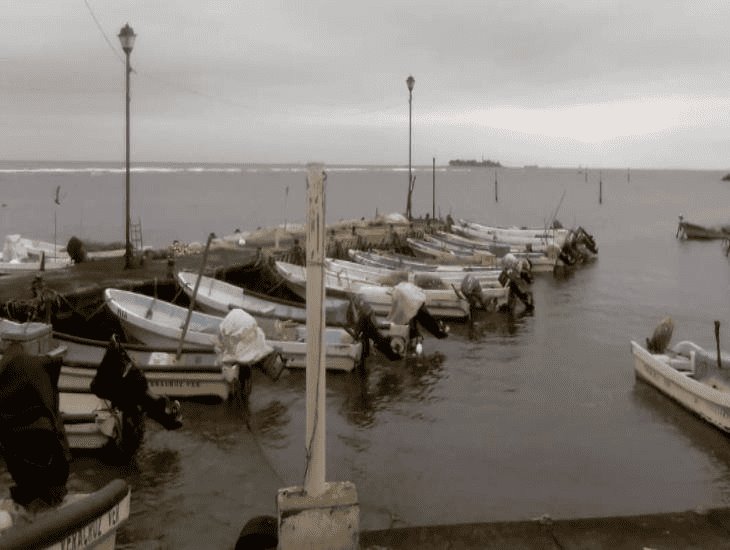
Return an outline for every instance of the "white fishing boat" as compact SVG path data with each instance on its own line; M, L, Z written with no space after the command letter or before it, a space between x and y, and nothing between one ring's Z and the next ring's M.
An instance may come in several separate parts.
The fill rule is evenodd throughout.
M566 229L554 234L548 232L557 230L550 230L544 233L531 233L523 235L515 235L497 228L482 225L477 223L461 220L457 223L451 225L451 231L465 237L486 242L496 242L508 244L512 247L512 251L527 252L541 252L546 254L550 257L558 257L567 237Z
M428 258L432 258L444 263L453 263L491 266L495 266L495 257L492 253L487 251L469 250L462 249L454 246L447 246L441 243L431 240L411 238L409 236L406 240L409 246L414 253L419 256Z
M114 479L101 488L91 493L69 493L60 504L35 513L30 513L8 498L0 499L0 547L7 550L16 549L62 550L69 549L87 549L110 550L115 548L117 530L129 519L131 502L131 491L125 480Z
M374 251L367 251L352 249L348 249L348 256L358 264L392 269L397 270L416 271L440 273L457 273L461 274L474 273L491 273L495 268L487 266L451 263L447 264L438 263L437 261L424 258L418 258L392 252Z
M571 230L563 228L538 228L516 227L503 227L491 226L461 219L455 225L462 227L468 227L492 238L494 241L506 243L523 244L536 241L545 244L553 243L561 247Z
M40 260L41 256L45 256L46 260L51 259L56 259L60 261L70 261L70 257L65 245L57 244L36 239L21 237L19 242L25 249L29 257L34 260ZM115 249L107 249L86 251L86 255L87 259L119 258L124 256L125 251L122 247Z
M647 345L643 346L635 341L630 341L636 377L648 383L669 397L723 431L730 432L730 357L720 352L720 362L717 353L705 349L691 341L682 341L672 346L653 346L651 340L647 340ZM667 345L671 336L671 328L666 339Z
M466 275L471 275L485 288L491 288L502 286L498 279L502 269L486 269L472 272L454 271L429 272L387 268L361 264L345 260L333 259L326 259L325 265L328 272L334 274L339 278L345 277L352 280L360 280L367 283L393 286L399 282L405 281L410 282L422 288L442 288L451 289L454 285L458 287Z
M36 261L31 259L20 261L21 260L0 261L0 275L8 275L22 273L47 271L63 269L67 268L72 265L71 260L47 258L42 261Z
M128 291L110 288L104 291L105 301L111 312L117 316L128 338L145 344L152 347L176 347L183 336L183 331L188 309L151 297ZM276 334L267 334L266 342L283 357L288 367L306 367L306 326L281 323L276 326ZM328 328L325 332L326 354L327 369L348 371L352 370L362 357L362 346L360 342L355 342L343 328ZM184 339L184 347L201 347L213 350L219 342L218 335L222 317L211 315L197 311L192 311Z
M502 267L505 255L510 254L519 259L527 260L530 264L532 273L540 273L553 272L556 266L563 263L558 256L553 255L551 256L543 252L538 252L526 251L525 247L496 243L485 240L481 240L474 237L467 237L454 233L450 233L437 231L432 239L438 240L442 242L442 246L457 245L467 250L472 248L487 247L488 251L493 246L503 247L498 255L497 263L497 267Z
M7 319L0 319L0 350L4 354L13 354L19 351L35 356L45 357L58 360L60 364L60 373L56 384L59 391L59 408L69 446L73 449L100 449L112 446L123 452L129 454L135 451L141 440L135 440L130 431L132 420L121 410L113 405L111 400L98 397L92 392L91 385L97 374L107 351L107 347L101 349L100 353L95 356L96 361L93 366L85 366L83 378L71 368L71 373L62 363L68 350L66 343L53 339L51 325L37 322L18 323Z
M378 315L386 316L390 313L392 306L393 286L377 285L351 280L325 272L325 285L327 294L337 296L347 296L356 295L366 301ZM425 306L433 317L448 319L464 319L470 314L469 302L455 289L423 289L426 296ZM303 298L306 294L306 269L301 266L280 261L275 262L276 270L291 290ZM500 304L508 302L509 291L505 288L491 288L484 291L486 298L493 299Z
M182 350L179 356L173 347L155 349L140 345L124 344L123 347L135 363L144 373L151 391L157 394L177 398L216 398L226 400L234 389L232 382L238 376L233 366L221 365L216 353L209 349L191 350ZM87 391L106 350L107 342L54 332L54 340L66 348L58 388L62 391Z
M201 276L195 300L196 306L204 312L224 317L232 308L240 308L247 312L259 321L264 319L273 320L288 320L304 324L306 320L306 305L269 298L264 298L238 286L220 280L205 276ZM331 326L346 326L348 322L347 313L350 303L347 299L327 298L325 305L326 325ZM198 275L191 272L181 271L176 274L179 285L188 297L192 297Z

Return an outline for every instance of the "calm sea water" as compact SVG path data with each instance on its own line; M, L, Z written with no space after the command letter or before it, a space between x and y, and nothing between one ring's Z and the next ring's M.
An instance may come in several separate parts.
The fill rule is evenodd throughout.
M600 205L598 171L585 176L576 169L499 169L499 203L494 200L494 170L441 168L435 174L435 211L496 224L542 225L556 213L564 225L583 225L599 244L599 260L562 277L540 276L534 284L536 313L510 320L497 316L480 318L473 329L456 324L448 340L425 339L425 362L391 364L372 356L365 373L327 376L327 479L353 481L358 488L363 528L532 518L546 514L556 518L661 512L730 505L730 448L727 437L634 379L629 341L648 337L663 315L675 320L674 341L690 338L705 346L714 346L713 320L720 320L724 348L730 350L730 264L718 242L688 242L675 239L678 215L697 222L727 222L730 187L719 172L631 170L603 170ZM73 463L75 487L94 487L109 477L124 476L133 487L133 516L118 538L128 548L229 548L245 522L256 514L274 514L276 489L302 483L304 468L304 372L289 372L276 383L257 375L248 408L185 402L185 428L167 433L151 425L135 466L117 469L87 457ZM210 231L221 234L305 219L305 171L303 167L150 165L137 167L132 175L132 219L141 218L145 244L166 245L175 239L204 241ZM124 174L121 167L98 164L38 164L0 163L0 231L53 240L63 243L73 234L83 239L121 241L124 233ZM328 167L327 218L331 221L404 210L407 169L387 167ZM414 214L432 213L433 177L430 167L416 170ZM61 205L52 201L60 184Z

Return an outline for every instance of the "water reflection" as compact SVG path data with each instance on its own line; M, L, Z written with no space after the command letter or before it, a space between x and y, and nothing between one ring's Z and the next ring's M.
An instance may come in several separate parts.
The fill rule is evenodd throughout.
M527 319L534 316L534 311L529 311L521 309L513 313L493 313L477 312L477 315L465 322L457 325L451 325L452 332L455 334L465 334L468 339L473 341L477 341L494 334L501 336L511 337L517 335L522 330L526 323Z
M380 356L370 356L364 369L359 369L345 376L329 378L328 383L329 387L343 397L339 412L352 425L365 428L373 426L377 418L377 413L393 403L423 402L433 399L433 389L444 375L443 368L445 357L440 351L394 362L388 362Z
M249 413L248 421L251 432L265 437L267 444L275 448L284 448L287 444L287 436L285 429L290 421L290 416L288 408L279 400L274 400L263 407Z
M637 380L631 394L633 401L650 413L653 419L669 425L678 433L694 448L703 453L721 472L715 480L721 490L725 503L730 502L730 448L727 444L727 434L703 420L645 382Z

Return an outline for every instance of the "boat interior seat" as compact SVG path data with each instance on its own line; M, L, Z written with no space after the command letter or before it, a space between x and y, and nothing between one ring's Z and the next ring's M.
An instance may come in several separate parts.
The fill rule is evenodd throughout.
M678 371L683 372L694 372L694 367L690 359L682 356L676 356L672 357L667 357L667 361L670 366Z

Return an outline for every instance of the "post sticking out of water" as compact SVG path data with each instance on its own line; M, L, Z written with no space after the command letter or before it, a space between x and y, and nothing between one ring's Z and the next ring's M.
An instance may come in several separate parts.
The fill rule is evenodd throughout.
M307 341L306 380L306 460L303 487L280 488L277 495L278 525L278 550L356 550L359 546L359 505L356 487L352 482L325 482L325 461L326 439L325 409L326 393L325 375L326 359L324 342L325 320L324 310L325 208L324 185L327 177L321 164L308 165L307 188L306 250L306 317Z
M183 347L185 338L187 332L198 291L199 285L204 271L211 242L213 238L212 232L208 237L204 251L202 261L190 301L190 303L184 324L182 330L180 339L176 355L177 360L181 357Z
M714 323L715 335L717 354L717 364L719 369L722 369L721 355L719 337L720 320L715 320Z
M433 157L432 174L432 219L436 220L435 219L435 188L436 182L435 173L436 175L435 168L435 157Z
M494 173L495 175L494 185L495 195L495 203L499 202L498 201L498 184L497 175L497 171L496 168Z
M308 166L307 192L306 277L306 319L307 335L306 382L306 464L304 486L307 495L317 496L324 491L325 473L325 385L324 311L324 267L325 205L324 184L327 178L322 165L312 164Z
M628 168L627 171L627 183L630 183L631 179L630 168Z
M599 204L602 204L602 173L603 172L599 171Z

